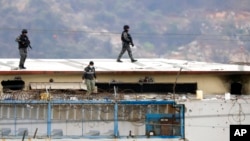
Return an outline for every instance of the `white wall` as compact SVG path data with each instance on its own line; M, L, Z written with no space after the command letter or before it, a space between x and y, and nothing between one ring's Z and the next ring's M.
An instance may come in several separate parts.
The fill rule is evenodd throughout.
M249 125L250 121L250 97L244 96L238 97L237 101L234 96L230 96L235 99L228 100L224 100L224 95L210 96L205 96L203 96L207 99L199 100L192 100L190 99L185 102L178 102L185 104L186 108L185 121L185 128L186 138L190 141L229 141L229 129L230 125L235 124L245 124Z

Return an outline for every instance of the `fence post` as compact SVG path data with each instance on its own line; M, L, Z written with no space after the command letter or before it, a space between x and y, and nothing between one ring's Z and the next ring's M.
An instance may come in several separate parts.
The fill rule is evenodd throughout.
M47 107L47 135L50 139L51 135L51 101L49 100L47 104L48 104Z

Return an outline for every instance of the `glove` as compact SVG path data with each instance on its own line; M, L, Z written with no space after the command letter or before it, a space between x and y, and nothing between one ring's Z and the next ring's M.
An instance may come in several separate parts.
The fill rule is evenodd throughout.
M134 45L135 44L131 43L132 47L134 47Z

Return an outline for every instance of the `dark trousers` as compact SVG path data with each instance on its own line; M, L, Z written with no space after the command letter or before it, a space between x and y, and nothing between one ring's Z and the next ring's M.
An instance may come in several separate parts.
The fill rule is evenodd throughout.
M19 67L24 67L24 64L27 57L27 48L19 48L20 59L19 63Z
M122 49L117 59L118 60L120 60L122 56L125 52L126 51L127 51L129 56L131 60L134 60L131 49L129 45L130 44L127 44L123 43Z

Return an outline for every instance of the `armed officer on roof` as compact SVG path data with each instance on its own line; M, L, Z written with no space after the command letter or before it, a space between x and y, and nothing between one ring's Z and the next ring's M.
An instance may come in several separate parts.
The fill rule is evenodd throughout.
M30 45L30 41L27 35L28 32L27 29L23 29L22 32L22 33L16 40L18 43L19 52L20 56L19 67L19 69L26 69L26 67L24 65L25 61L27 57L27 49L28 47L33 48Z
M123 30L124 28L124 30L121 35L122 47L122 49L117 59L117 62L123 62L120 60L122 56L125 52L126 51L127 51L129 56L131 60L131 62L135 62L138 61L134 59L132 53L130 46L131 44L133 48L134 45L133 40L131 36L128 32L129 32L129 27L128 25L124 25Z

